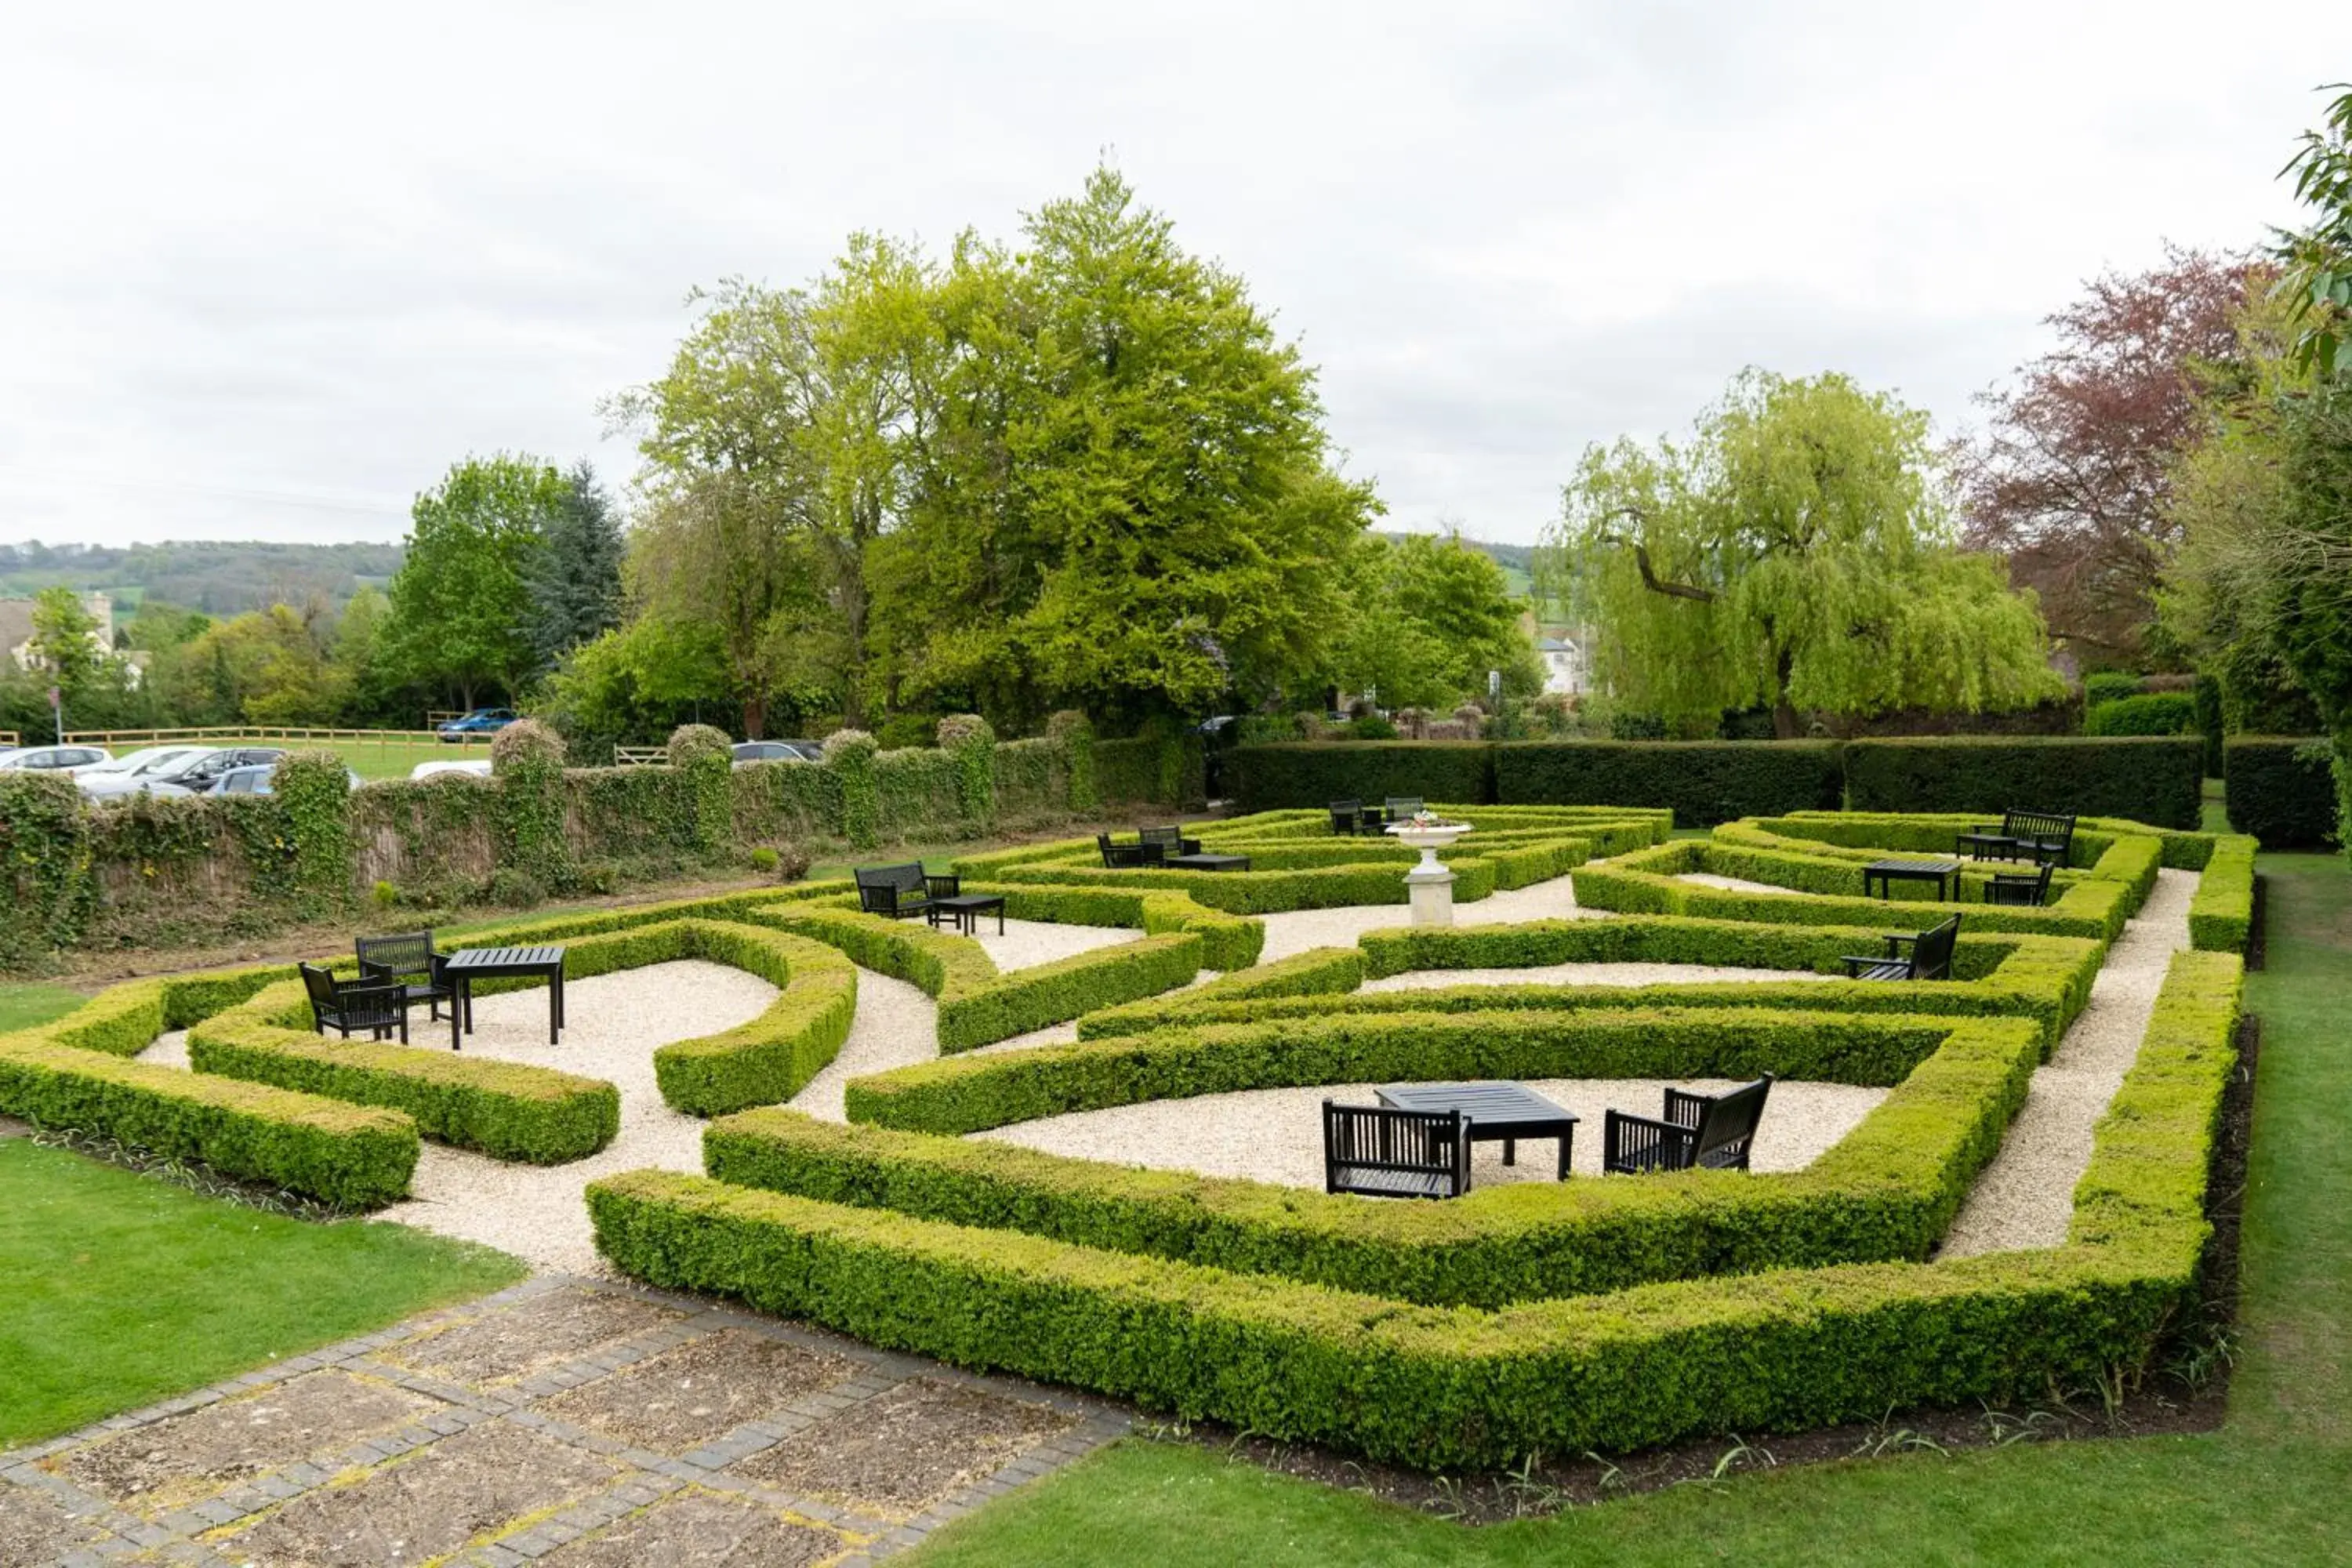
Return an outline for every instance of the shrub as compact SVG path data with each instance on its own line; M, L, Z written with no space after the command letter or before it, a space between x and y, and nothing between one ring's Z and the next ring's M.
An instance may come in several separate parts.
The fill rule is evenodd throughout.
M554 730L528 718L504 727L492 741L491 758L495 787L491 794L493 839L499 868L518 874L518 887L527 884L542 889L568 885L572 868L565 826L564 747Z
M829 736L824 743L824 762L839 780L842 835L855 848L872 849L880 842L879 793L875 775L878 746L873 736L860 730L841 730Z
M625 1271L666 1287L716 1292L888 1346L1092 1389L1193 1419L1213 1418L1285 1440L1323 1441L1420 1468L1497 1468L1534 1452L1625 1451L1708 1432L1794 1428L1879 1418L1889 1406L1998 1400L2089 1384L2142 1365L2176 1314L2193 1301L2207 1229L2202 1203L2237 1015L2238 962L2225 954L2176 956L2141 1054L2098 1130L2066 1247L1928 1264L1859 1264L1647 1285L1620 1292L1519 1303L1494 1311L1444 1308L754 1190L667 1172L636 1172L592 1184L588 1200L600 1249ZM1459 1205L1397 1205L1410 1214L1440 1215Z
M2253 736L2233 736L2225 741L2222 752L2227 816L2232 830L2255 837L2264 849L2315 848L2333 845L2337 832L2336 788L2326 741Z
M781 865L780 856L774 848L762 846L754 847L751 852L750 862L754 869L767 873L775 873Z
M705 856L716 854L733 839L733 816L731 784L732 753L726 733L709 725L688 724L675 731L667 744L667 757L675 784L683 799L672 812L684 844Z
M1352 724L1352 738L1359 741L1395 741L1400 732L1392 722L1376 714L1358 718Z
M1092 727L1082 712L1065 709L1050 715L1047 721L1047 734L1066 748L1068 772L1068 807L1075 814L1087 814L1099 805L1101 797L1094 759L1095 736Z
M488 900L493 904L514 909L532 908L545 901L548 890L540 880L524 870L502 866L493 872L488 882L486 890Z
M2194 736L2178 738L1950 738L1853 741L1844 746L1849 804L1856 811L1907 813L1973 812L1997 816L2009 807L2126 818L2160 827L2195 829L2200 818L2203 743Z
M303 749L281 759L271 775L274 798L284 819L292 854L285 883L299 914L315 918L343 908L351 897L353 849L349 801L349 774L341 758L332 752Z
M2195 700L2191 694L2177 692L2150 692L2095 702L2087 710L2083 732L2088 736L2164 736L2198 733Z
M89 816L69 777L23 770L0 770L0 970L18 968L75 942L96 893L89 877Z
M1840 747L1830 742L1571 742L1510 743L1495 748L1496 800L1510 804L1597 805L1633 802L1648 806L1670 806L1682 826L1703 826L1741 816L1837 806L1843 791Z
M2086 708L2094 708L2103 703L2120 700L2138 694L2141 690L2142 677L2136 672L2099 671L2085 676L2082 683Z
M964 830L977 837L993 829L997 811L994 783L995 733L985 719L974 714L956 714L940 719L938 727L939 746L953 762L959 810Z
M1384 742L1347 745L1305 742L1235 747L1225 759L1225 777L1238 805L1248 813L1285 807L1323 807L1335 799L1379 800L1390 795L1410 795L1474 805L1495 801L1490 746L1477 742Z
M2189 921L2193 946L2200 950L2227 952L2243 952L2252 931L2256 843L2250 836L2230 836L2220 838L2205 867L2189 907Z
M371 900L375 909L380 912L390 910L399 903L401 895L396 886L388 880L379 879L373 884Z
M1316 948L1274 963L1224 973L1206 984L1142 1001L1093 1010L1077 1020L1080 1040L1142 1033L1175 1021L1195 1016L1200 1009L1246 1003L1245 1016L1269 998L1314 997L1323 1001L1332 994L1357 991L1366 974L1365 957L1360 950L1347 948Z

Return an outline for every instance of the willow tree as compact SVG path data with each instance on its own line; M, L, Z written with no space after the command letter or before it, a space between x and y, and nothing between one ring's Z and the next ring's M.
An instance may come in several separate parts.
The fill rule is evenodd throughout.
M1622 702L1676 720L1712 720L1724 710L1769 705L1780 737L1798 735L1805 710L1848 716L1907 706L1967 711L2029 704L2063 689L2046 663L2047 632L2032 595L2012 592L1998 561L1959 550L1922 414L1835 374L1794 381L1751 369L1696 424L1690 442L1589 447L1570 485L1555 540L1577 615L1596 629L1606 677Z

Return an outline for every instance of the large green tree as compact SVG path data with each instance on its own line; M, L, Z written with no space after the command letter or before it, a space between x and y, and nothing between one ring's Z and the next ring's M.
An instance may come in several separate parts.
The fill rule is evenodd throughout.
M1541 689L1543 673L1502 570L1488 555L1463 545L1458 539L1410 535L1393 541L1368 533L1357 541L1344 574L1348 604L1342 628L1330 643L1331 680L1346 692L1376 689L1384 706L1433 708L1486 694L1489 670L1500 672L1507 694L1527 698Z
M541 521L535 545L525 553L522 576L530 603L529 637L534 661L540 668L551 668L564 654L619 624L622 607L622 574L625 542L619 514L597 481L592 466L583 459L564 475L562 499Z
M513 697L536 666L530 637L532 605L523 570L547 523L566 503L567 481L554 467L531 457L501 453L456 463L441 484L415 498L404 563L389 586L394 613L388 651L394 665L409 677L454 697L461 707L469 709L493 691Z
M1698 421L1690 442L1590 447L1569 487L1555 542L1567 559L1579 616L1597 627L1605 676L1620 700L1673 719L1708 719L1725 710L1769 705L1780 736L1800 734L1805 710L1842 715L1914 706L1965 710L2032 703L2063 688L2046 662L2046 633L2032 597L2011 592L1999 562L1958 550L1923 415L1836 374L1790 380L1751 369Z

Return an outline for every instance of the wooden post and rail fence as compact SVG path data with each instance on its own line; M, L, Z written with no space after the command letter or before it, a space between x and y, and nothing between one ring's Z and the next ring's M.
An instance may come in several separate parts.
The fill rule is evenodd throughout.
M278 742L383 748L440 745L455 748L487 747L494 737L488 732L448 736L433 730L373 730L316 728L244 724L194 728L69 731L64 736L65 743L97 744L110 749L214 742L222 745Z

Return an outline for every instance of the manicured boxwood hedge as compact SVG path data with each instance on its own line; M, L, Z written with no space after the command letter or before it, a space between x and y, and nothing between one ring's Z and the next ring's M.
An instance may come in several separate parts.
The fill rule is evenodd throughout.
M1077 1021L1080 1039L1142 1033L1172 1022L1201 1019L1217 1009L1213 1021L1247 1021L1275 999L1311 998L1327 1003L1334 994L1355 992L1366 976L1366 959L1360 948L1316 948L1272 963L1228 973L1204 984L1121 1005L1091 1011Z
M2193 829L2200 824L2204 743L2195 735L2176 738L2031 738L1951 737L1853 741L1844 745L1847 804L1856 811L1915 813L1999 813L2013 808L2128 818L2161 827Z
M2176 956L2143 1051L2099 1131L2067 1246L1934 1264L1863 1264L1676 1282L1483 1310L1439 1307L751 1189L672 1173L637 1172L593 1184L588 1197L600 1247L625 1270L660 1285L729 1294L769 1312L821 1321L875 1343L1094 1389L1188 1418L1213 1418L1283 1440L1322 1441L1419 1468L1498 1468L1534 1452L1625 1451L1706 1432L1791 1430L1881 1415L1887 1407L2003 1399L2101 1382L2115 1367L2140 1365L2194 1291L2205 1238L2204 1191L2236 1017L2239 963L2227 954Z
M415 1124L405 1115L306 1094L123 1059L121 1055L66 1046L28 1031L0 1037L0 1110L39 1125L94 1133L166 1158L201 1162L224 1173L284 1188L345 1207L369 1209L404 1196L420 1151Z
M1507 804L1560 805L1628 802L1671 806L1678 826L1706 826L1744 816L1806 809L1835 809L1844 791L1839 746L1835 742L1515 742L1495 749L1496 799Z
M756 1111L713 1125L705 1163L718 1179L970 1224L1006 1226L1079 1243L1393 1294L1418 1301L1498 1306L1516 1300L1621 1288L1645 1280L1925 1254L1948 1223L1969 1182L1996 1147L2041 1052L2037 1031L2020 1020L1839 1022L1822 1042L1821 1015L1716 1013L1696 1021L1670 1010L1626 1009L1567 1017L1517 1014L1501 1024L1502 1049L1582 1055L1640 1050L1647 1060L1681 1059L1668 1076L1712 1076L1727 1060L1804 1062L1803 1077L1884 1076L1889 1061L1926 1060L1832 1151L1803 1173L1748 1177L1701 1171L1636 1183L1580 1182L1489 1188L1444 1207L1373 1205L1263 1183L1136 1170L961 1138L843 1127L785 1111ZM1479 1020L1403 1016L1304 1033L1305 1070L1349 1073L1352 1052L1405 1049L1416 1037L1448 1059ZM1200 1082L1238 1089L1294 1080L1300 1059L1228 1038L1190 1054ZM1070 1076L1101 1085L1092 1065ZM1301 1031L1260 1032L1266 1042Z
M2253 836L2266 850L2300 849L2333 846L2338 839L2337 795L2325 742L2273 737L2237 736L2229 738L2222 747L2228 819L2234 831Z
M2099 737L2184 735L2198 732L2196 700L2189 692L2148 692L2091 703L2084 717L2084 734Z
M2189 906L2189 920L2193 946L2200 950L2243 953L2251 937L2257 844L2252 837L2232 835L2221 837L2208 862Z

